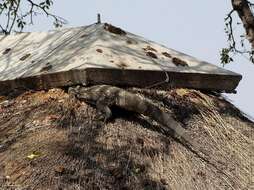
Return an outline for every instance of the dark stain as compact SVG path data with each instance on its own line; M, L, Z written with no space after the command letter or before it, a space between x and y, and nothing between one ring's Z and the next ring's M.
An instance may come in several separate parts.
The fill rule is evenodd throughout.
M109 61L112 63L114 63L114 61L112 60Z
M101 49L97 49L95 50L99 53L103 53L103 50Z
M24 61L25 60L32 55L29 53L20 58L20 61Z
M130 40L127 40L126 43L128 44L132 44L134 43Z
M89 35L86 34L84 34L79 37L81 38L85 38Z
M127 41L126 39L126 43L130 45L133 44L138 44L138 42L132 39L128 39Z
M187 62L175 57L172 59L172 62L177 66L184 66L182 67L188 66Z
M112 33L119 35L126 35L126 32L120 28L118 27L116 27L110 24L106 23L104 25L104 29Z
M50 65L49 61L46 65L47 66L45 66L39 71L43 72L48 71L54 67L51 65Z
M146 52L146 55L155 59L157 59L158 58L156 54L150 51Z
M148 51L158 52L157 51L157 50L148 45L145 49L144 47L143 50Z
M162 55L166 56L164 57L172 58L172 57L169 53L165 52L162 52Z
M8 54L11 50L11 48L7 48L7 50L6 48L2 54L4 55Z
M115 64L122 69L123 69L129 66L123 62L122 62L118 64Z

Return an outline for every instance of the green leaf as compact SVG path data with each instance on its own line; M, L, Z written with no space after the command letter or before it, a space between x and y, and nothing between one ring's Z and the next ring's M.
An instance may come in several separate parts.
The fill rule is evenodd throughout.
M224 65L234 61L232 57L229 55L230 51L230 49L228 48L223 48L220 53L220 57L221 55L220 59L222 64Z

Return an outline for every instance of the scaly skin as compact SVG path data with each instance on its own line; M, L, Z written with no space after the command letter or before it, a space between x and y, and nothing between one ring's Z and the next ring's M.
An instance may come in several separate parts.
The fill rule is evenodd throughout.
M189 150L205 162L209 163L212 166L224 174L214 163L210 162L209 157L209 153L204 149L198 145L196 141L188 135L186 131L169 113L166 113L151 101L147 98L141 97L137 95L120 88L108 85L97 85L90 87L79 87L81 86L74 87L70 87L68 92L71 95L82 101L96 105L100 112L104 114L105 121L111 116L110 106L114 105L126 110L142 114L156 121L163 126L163 130L168 134L169 134L180 143Z
M69 87L69 93L75 95L75 97L79 99L88 103L91 103L95 105L99 111L105 115L105 119L108 119L111 115L110 107L113 105L122 108L126 110L135 112L149 117L170 130L174 132L173 136L186 142L190 143L192 140L187 134L185 129L168 113L166 113L146 98L144 98L120 88L108 85L98 85L90 87L82 87L78 86L73 88L74 87Z

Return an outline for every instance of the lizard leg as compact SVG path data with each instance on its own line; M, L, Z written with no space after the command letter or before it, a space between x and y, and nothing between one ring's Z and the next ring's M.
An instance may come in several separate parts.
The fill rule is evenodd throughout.
M99 120L103 120L105 123L112 115L112 113L108 105L104 103L102 103L102 102L98 100L96 103L96 107L99 112L98 117Z

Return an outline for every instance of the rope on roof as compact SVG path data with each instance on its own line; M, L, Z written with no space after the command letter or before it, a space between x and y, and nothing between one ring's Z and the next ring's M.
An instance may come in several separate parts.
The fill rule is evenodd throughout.
M170 77L166 71L164 71L164 72L166 76L165 80L161 81L146 87L144 88L151 88L161 85L165 83L170 83L170 89L172 87L171 82L169 82L174 80L170 80Z
M169 83L169 85L168 85L171 90L173 87L173 78L170 76L169 75L167 71L159 64L158 65L164 73L165 75L165 79L159 82L157 82L153 84L146 87L145 88L147 89L156 87L166 83ZM157 63L154 59L150 59L154 62Z

